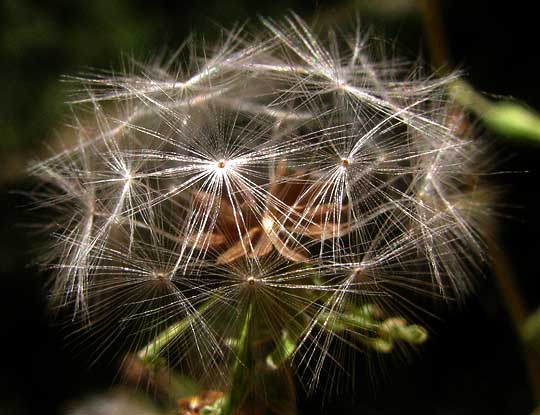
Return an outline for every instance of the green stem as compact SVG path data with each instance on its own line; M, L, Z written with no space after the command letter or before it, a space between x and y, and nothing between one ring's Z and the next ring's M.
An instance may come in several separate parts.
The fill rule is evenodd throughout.
M244 403L249 391L249 383L250 371L253 365L253 359L251 351L250 335L250 331L253 309L251 300L247 309L239 338L235 348L236 354L236 359L232 367L231 384L231 389L222 409L221 415L232 415Z
M182 320L166 328L156 337L136 354L143 362L150 362L157 358L162 349L166 347L173 340L187 329L195 320L199 318L198 316L206 311L211 305L215 303L216 299L212 298L206 302L197 310Z
M293 354L296 349L299 340L298 336L294 336L290 334L287 330L283 330L281 338L273 352L268 355L266 359L267 367L273 370L276 370L282 367L282 366Z
M455 81L449 88L449 92L459 104L475 113L490 127L496 131L511 136L540 139L540 117L522 106L511 102L505 102L493 103L474 90L470 85L463 81ZM522 326L526 313L526 308L524 298L514 281L512 268L505 252L497 248L491 243L490 250L494 259L493 267L499 288L499 293L516 330L525 359L532 396L536 403L540 402L540 360L537 355L529 350L524 346L521 334ZM433 64L438 65L444 65L450 62L450 58L446 42L443 24L440 9L440 0L417 0L418 5L424 21L424 27L429 43ZM450 70L447 65L444 70Z
M540 401L540 359L537 353L527 347L521 334L523 325L527 314L525 301L515 281L515 276L509 260L504 250L500 249L492 244L491 249L493 260L494 273L496 278L499 292L518 338L521 347L520 348L526 367L528 374L528 379L531 390L532 397L537 405Z

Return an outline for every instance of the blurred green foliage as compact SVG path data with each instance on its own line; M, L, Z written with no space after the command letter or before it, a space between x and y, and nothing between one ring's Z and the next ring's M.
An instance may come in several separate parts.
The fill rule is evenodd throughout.
M537 311L529 315L522 327L522 333L523 339L527 346L536 351L540 353L540 308Z
M51 126L56 125L65 109L62 104L65 98L64 91L59 80L59 74L78 72L90 63L100 67L108 67L118 59L118 51L128 51L140 49L149 43L152 32L158 23L145 18L141 11L131 7L124 1L95 0L87 2L58 1L53 3L27 0L5 0L2 4L3 21L1 27L0 60L5 63L0 69L3 82L0 103L0 129L2 136L0 143L0 152L18 150L51 135Z

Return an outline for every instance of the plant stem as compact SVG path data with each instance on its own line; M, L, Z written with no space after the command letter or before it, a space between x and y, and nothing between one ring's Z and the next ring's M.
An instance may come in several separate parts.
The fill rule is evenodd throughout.
M417 0L416 2L422 18L425 33L427 37L426 41L431 55L431 61L438 69L450 66L449 51L447 45L445 33L440 10L440 5L438 0Z
M165 347L192 324L197 319L199 315L205 312L216 300L214 297L206 302L198 309L193 313L189 315L185 318L163 330L161 333L139 351L137 355L142 361L147 362L151 361L158 357L161 350Z
M527 347L521 334L523 326L527 316L525 302L518 288L515 283L509 259L504 251L492 246L491 251L493 254L493 261L499 292L518 338L521 350L528 374L529 383L534 401L538 405L540 402L540 359L536 352Z
M232 415L244 403L249 391L249 383L250 371L253 364L253 360L251 351L250 332L253 308L251 299L245 313L245 317L242 326L241 332L236 345L236 359L232 367L231 382L231 386L229 394L223 407L221 415Z
M526 347L521 336L522 328L526 315L526 308L524 299L514 281L513 274L510 263L505 252L497 248L492 242L489 250L492 254L494 272L498 286L498 290L512 322L519 341L526 365L532 396L536 404L540 403L540 360L537 355ZM423 19L424 28L433 64L445 70L450 70L450 61L440 9L440 0L417 0L417 4ZM460 105L470 108L475 108L475 112L480 116L488 112L491 104L464 81L458 81L452 85L451 93Z

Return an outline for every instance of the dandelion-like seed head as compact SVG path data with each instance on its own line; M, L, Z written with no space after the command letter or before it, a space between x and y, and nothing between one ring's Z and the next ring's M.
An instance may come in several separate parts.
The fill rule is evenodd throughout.
M461 298L469 291L484 259L484 238L491 197L481 177L482 142L454 123L463 119L445 89L456 76L422 79L401 61L373 57L369 40L358 31L351 37L319 36L294 14L283 23L264 20L263 33L254 40L239 29L228 33L219 47L187 50L186 66L167 61L143 65L144 71L75 79L85 93L72 100L93 110L91 122L74 120L74 145L33 166L31 172L42 180L37 193L44 208L55 210L55 218L45 228L50 237L43 263L54 270L52 296L58 306L72 308L72 318L82 317L103 338L124 339L145 364L166 357L207 390L226 396L223 408L237 407L235 388L247 388L242 379L266 378L292 366L312 390L321 381L332 379L334 367L346 367L350 352L372 350L383 354L407 345L414 347L424 341L428 333L414 322L419 293L444 299ZM113 102L114 113L104 109L103 102Z

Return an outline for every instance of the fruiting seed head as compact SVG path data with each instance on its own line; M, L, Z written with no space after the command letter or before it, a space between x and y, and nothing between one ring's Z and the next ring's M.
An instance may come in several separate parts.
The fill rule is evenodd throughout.
M359 34L342 42L333 34L322 40L294 14L282 23L263 21L266 27L255 42L234 30L218 48L187 51L189 67L169 62L150 66L141 72L81 80L87 95L74 100L92 105L94 119L87 126L75 119L74 146L31 168L43 182L43 206L57 210L54 222L47 227L51 237L44 263L55 270L53 294L59 305L72 307L74 316L85 315L100 334L112 327L121 327L111 337L128 338L133 332L140 337L141 356L171 355L194 376L217 372L227 379L248 345L262 344L254 355L273 369L292 360L313 388L321 378L326 362L341 360L341 343L389 353L398 341L414 345L426 339L423 331L405 318L418 292L458 298L469 290L478 259L483 259L482 226L490 202L478 176L477 160L483 155L479 140L457 135L455 108L445 89L455 77L422 79L404 74L402 64L370 56L368 42ZM112 101L118 112L110 115L100 101Z

